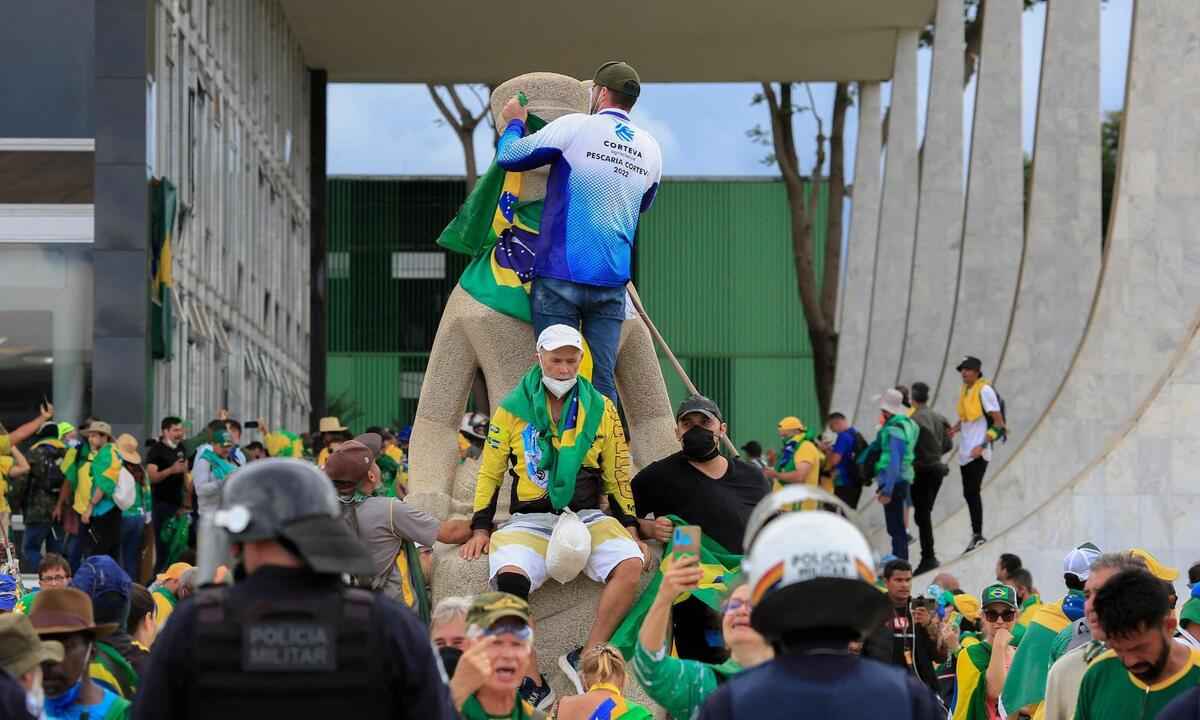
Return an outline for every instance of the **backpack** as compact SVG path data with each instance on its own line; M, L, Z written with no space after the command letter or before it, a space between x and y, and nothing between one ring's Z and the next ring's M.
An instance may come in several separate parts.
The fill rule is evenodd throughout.
M861 485L869 485L871 481L871 477L864 471L864 467L857 462L857 459L869 445L868 441L865 438L856 428L852 428L854 435L854 443L851 457L855 459L854 468L857 479Z
M1007 442L1007 431L1008 423L1006 409L1006 402L994 386L989 385L995 393L1000 410L999 411L1001 418L1004 423L1004 428L1000 429L998 439L1004 442ZM988 430L995 427L995 422L990 413L984 412L984 417L986 418Z
M120 471L118 481L114 489L112 498L114 502L122 512L133 506L136 501L136 481L128 469L123 467Z
M47 444L35 447L29 459L30 463L30 491L40 490L57 496L66 478L60 464L64 451L53 445Z

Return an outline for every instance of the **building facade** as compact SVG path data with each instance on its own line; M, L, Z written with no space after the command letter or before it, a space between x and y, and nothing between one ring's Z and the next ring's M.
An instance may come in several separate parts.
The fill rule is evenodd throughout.
M278 3L159 0L155 2L48 0L10 4L0 31L0 62L25 70L0 76L0 97L7 98L0 119L0 421L10 427L35 414L40 401L53 401L59 418L77 423L90 414L111 422L116 430L152 436L158 417L180 414L198 428L221 408L242 419L262 417L273 426L306 427L309 413L310 315L310 71ZM173 204L150 191L155 185L174 189ZM164 211L169 224L154 224ZM171 272L157 271L161 260Z

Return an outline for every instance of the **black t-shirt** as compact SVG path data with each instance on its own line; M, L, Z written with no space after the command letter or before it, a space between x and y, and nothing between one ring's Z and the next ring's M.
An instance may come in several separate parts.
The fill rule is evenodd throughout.
M692 465L680 451L644 468L633 478L632 487L637 516L643 518L652 513L659 518L673 513L690 524L701 526L703 532L730 552L742 554L744 533L752 510L770 491L770 484L757 466L731 459L725 475L718 479L710 478Z
M155 502L167 503L177 507L183 505L184 474L180 473L166 478L157 483L152 483L152 497ZM153 465L160 471L165 470L173 465L178 459L185 459L185 452L182 446L172 448L158 439L147 452L145 460L145 465Z

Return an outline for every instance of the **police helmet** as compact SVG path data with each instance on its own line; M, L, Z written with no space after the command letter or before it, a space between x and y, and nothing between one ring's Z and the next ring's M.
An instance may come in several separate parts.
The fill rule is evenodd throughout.
M784 635L804 631L842 631L863 634L877 627L888 611L886 596L875 587L874 562L870 546L857 524L857 515L840 499L814 486L790 485L760 501L748 522L744 545L749 549L742 565L752 589L752 626L769 640L781 640Z
M214 515L214 524L226 532L230 541L236 543L266 540L279 540L291 546L314 571L322 573L369 575L375 572L369 553L341 517L340 506L330 479L312 464L296 459L275 458L257 461L233 473L224 483L220 508Z

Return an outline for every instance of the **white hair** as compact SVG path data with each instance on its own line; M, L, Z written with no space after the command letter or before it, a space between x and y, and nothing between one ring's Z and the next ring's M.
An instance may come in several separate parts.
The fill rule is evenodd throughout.
M430 628L460 619L465 619L472 603L472 598L463 596L452 596L445 598L438 602L431 613Z

